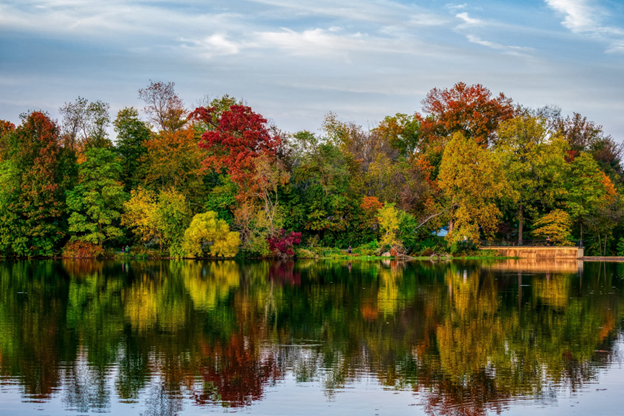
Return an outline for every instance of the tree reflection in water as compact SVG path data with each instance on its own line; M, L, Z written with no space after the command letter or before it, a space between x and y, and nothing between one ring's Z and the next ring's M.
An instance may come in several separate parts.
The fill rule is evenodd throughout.
M559 272L518 275L471 263L399 263L318 261L237 263L232 261L208 262L183 261L134 263L69 261L6 261L0 264L0 376L21 386L24 400L44 403L59 395L67 409L82 413L107 411L113 401L143 404L146 414L176 414L189 402L202 406L245 407L264 397L267 386L276 386L290 375L299 383L317 382L330 400L351 383L371 379L385 387L415 391L427 413L450 415L482 415L489 411L500 412L519 399L531 398L547 401L562 391L577 391L597 378L599 368L607 366L616 358L612 346L621 333L618 324L623 317L621 286L615 266L587 265L581 282L579 274Z

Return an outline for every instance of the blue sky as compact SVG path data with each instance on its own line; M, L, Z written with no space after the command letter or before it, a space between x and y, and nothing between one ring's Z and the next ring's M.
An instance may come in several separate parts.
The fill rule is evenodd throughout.
M422 98L432 87L450 87L458 81L483 84L495 93L503 92L521 104L535 107L550 104L560 105L564 113L579 112L601 125L620 142L624 137L624 0L545 0L464 2L387 0L214 0L210 1L32 0L0 0L0 119L17 121L19 114L30 109L43 109L57 117L57 108L79 96L111 103L113 115L124 106L142 107L136 92L151 80L174 81L179 94L190 108L205 95L218 96L226 94L245 99L246 103L285 130L318 130L324 115L331 110L341 118L371 127L387 115L420 111Z

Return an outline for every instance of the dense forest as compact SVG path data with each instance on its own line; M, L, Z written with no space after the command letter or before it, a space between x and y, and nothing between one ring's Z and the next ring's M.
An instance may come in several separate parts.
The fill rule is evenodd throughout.
M484 86L459 83L449 89L433 89L425 96L420 113L389 115L371 130L343 120L329 112L318 132L284 132L239 100L230 97L204 98L193 111L181 101L172 83L152 82L137 93L145 103L144 109L124 108L112 120L107 103L79 98L60 107L61 120L56 121L40 110L22 114L19 126L0 120L0 255L5 256L107 256L129 245L133 252L172 257L313 255L321 247L344 249L351 246L356 254L377 254L390 249L403 253L461 252L496 239L512 245L548 239L554 245L584 244L588 255L624 254L623 202L620 193L624 179L621 165L622 147L598 125L579 114L563 115L558 107L526 108L503 94L496 96ZM445 229L445 238L435 236Z

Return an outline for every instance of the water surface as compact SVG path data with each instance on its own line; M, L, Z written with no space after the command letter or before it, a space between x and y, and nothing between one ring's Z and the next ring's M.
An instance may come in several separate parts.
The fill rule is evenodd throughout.
M596 263L467 262L429 263L315 261L239 263L231 261L212 262L174 261L151 262L41 261L0 262L0 414L53 415L104 413L131 415L182 415L231 412L260 415L381 415L590 414L617 415L624 407L624 370L622 366L623 265Z

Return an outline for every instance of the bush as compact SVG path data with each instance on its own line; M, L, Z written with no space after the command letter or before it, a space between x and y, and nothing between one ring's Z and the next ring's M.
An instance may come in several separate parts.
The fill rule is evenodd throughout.
M93 258L104 255L104 250L100 247L92 243L79 240L73 240L75 241L70 241L64 246L62 250L62 254L64 257L81 258Z
M478 249L477 245L471 240L467 240L463 241L456 241L451 244L449 248L450 254L455 255L470 254Z

